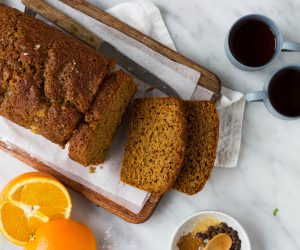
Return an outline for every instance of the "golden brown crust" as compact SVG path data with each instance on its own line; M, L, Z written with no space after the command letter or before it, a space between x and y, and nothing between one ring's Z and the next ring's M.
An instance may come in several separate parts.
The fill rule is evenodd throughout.
M93 104L90 109L86 114L84 120L85 120L74 133L70 140L69 157L85 166L92 165L96 165L104 162L105 158L110 147L114 136L125 112L129 104L135 93L137 88L131 76L120 70L107 77L103 84L101 85L100 90Z
M93 101L105 76L114 65L113 61L99 54L92 49L77 40L58 31L43 23L16 10L0 4L0 115L26 128L30 128L63 147L83 115L89 108ZM40 116L41 112L45 112L46 116Z
M16 73L9 81L9 90L5 94L4 100L1 105L0 114L5 117L18 124L24 127L29 128L34 122L35 115L40 109L43 105L44 101L41 95L41 91L35 83L34 85L34 80L29 76L25 75L20 77Z
M48 60L45 66L45 96L52 102L61 102L71 104L80 112L85 113L89 108L92 103L95 96L98 91L99 87L107 72L111 70L113 63L109 60L99 55L92 49L85 46L79 46L82 44L66 36L66 38L55 41L48 50Z
M89 110L85 115L85 121L89 123L96 121L98 121L101 117L107 106L111 101L112 100L112 96L117 93L118 90L125 85L129 86L131 91L135 93L137 89L137 87L132 78L130 75L121 70L119 70L106 77L104 84L101 87L99 92L94 102Z
M65 145L68 141L76 127L81 118L82 118L82 114L78 110L71 106L66 105L62 105L54 103L44 109L39 110L36 115L34 124L31 128L32 131L41 135L55 143L61 145Z
M128 132L128 137L125 152L123 159L121 173L121 180L125 183L139 188L151 193L156 193L161 194L167 192L173 185L182 166L184 156L186 136L186 124L184 110L182 101L174 98L166 97L168 98L152 98L136 99L134 103L130 118Z
M214 104L209 101L185 101L184 104L187 121L187 127L188 135L186 151L183 166L174 186L177 190L190 195L194 194L202 190L206 182L210 176L214 165L218 143L219 131L219 124L218 115Z

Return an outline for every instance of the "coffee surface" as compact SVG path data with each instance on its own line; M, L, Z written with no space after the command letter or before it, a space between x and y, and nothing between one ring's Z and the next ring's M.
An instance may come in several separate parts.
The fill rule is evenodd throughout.
M269 85L269 90L268 88L270 102L277 111L283 115L291 117L300 116L300 70L294 69L283 69L276 74L272 79Z
M243 20L236 24L233 28L229 36L229 45L231 52L236 59L241 63L247 66L252 67L259 67L264 65L268 63L273 57L275 53L276 49L276 38L272 30L268 25L261 21L257 20Z

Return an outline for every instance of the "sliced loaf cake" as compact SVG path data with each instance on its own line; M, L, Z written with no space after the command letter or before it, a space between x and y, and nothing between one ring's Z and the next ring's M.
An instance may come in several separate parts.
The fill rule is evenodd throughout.
M77 40L25 14L0 3L0 114L19 125L30 129L57 144L64 146L70 137L73 131L91 105L105 76L114 66L114 62Z
M110 147L117 129L127 108L137 89L136 85L133 81L131 76L120 70L105 78L107 79L102 84L94 102L89 111L86 113L84 121L74 133L70 140L69 153L69 157L85 166L103 163Z
M182 166L184 155L186 139L186 123L183 105L182 101L174 98L148 98L144 99L135 99L129 123L127 143L122 164L121 175L121 181L128 184L144 190L151 193L157 193L161 194L167 192L173 185Z
M185 112L187 120L187 143L183 166L174 186L177 190L190 195L197 193L202 189L210 176L215 162L218 140L219 124L217 112L214 104L209 101L185 101L184 104Z

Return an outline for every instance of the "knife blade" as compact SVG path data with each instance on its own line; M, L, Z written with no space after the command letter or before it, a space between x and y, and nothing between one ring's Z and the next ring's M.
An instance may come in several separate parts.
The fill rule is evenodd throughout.
M25 13L32 16L36 16L38 14L44 17L58 26L70 34L76 37L89 45L108 57L114 60L123 68L141 80L158 89L169 96L173 97L180 98L180 97L176 91L160 78L150 72L122 53L113 46L107 42L102 40L91 32L86 29L71 18L62 12L56 9L44 1L42 0L21 0L25 6Z
M172 88L165 82L138 64L136 63L131 59L120 52L114 47L110 44L106 42L103 42L99 48L97 50L101 52L103 54L115 60L118 64L129 72L150 85L154 86L161 91L169 96L174 97L180 98L176 91Z

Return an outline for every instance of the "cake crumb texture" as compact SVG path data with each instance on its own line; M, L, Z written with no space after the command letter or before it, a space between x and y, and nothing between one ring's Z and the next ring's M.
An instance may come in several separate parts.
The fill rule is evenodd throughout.
M128 132L128 137L122 164L121 173L121 181L128 184L144 190L148 192L161 194L167 192L173 185L182 166L185 148L186 136L186 123L183 105L182 101L174 98L147 98L143 99L135 99L130 117Z
M184 107L187 120L187 143L183 166L174 186L175 189L184 193L191 195L201 191L211 174L215 161L218 142L219 130L219 124L218 115L214 104L209 101L184 101Z

